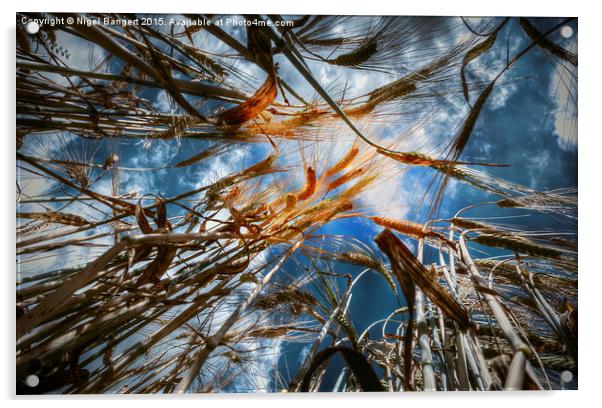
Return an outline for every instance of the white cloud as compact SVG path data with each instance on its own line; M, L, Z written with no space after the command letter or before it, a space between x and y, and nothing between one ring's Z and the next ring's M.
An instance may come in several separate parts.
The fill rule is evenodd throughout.
M510 97L518 88L517 84L513 82L507 82L505 83L501 81L497 83L492 92L489 99L489 108L492 110L496 110L505 107L507 102Z
M362 196L361 201L366 208L367 212L381 216L402 219L406 217L409 211L407 198L416 194L416 192L406 190L402 187L404 183L404 177L405 173L399 172L393 177L376 184L372 187Z

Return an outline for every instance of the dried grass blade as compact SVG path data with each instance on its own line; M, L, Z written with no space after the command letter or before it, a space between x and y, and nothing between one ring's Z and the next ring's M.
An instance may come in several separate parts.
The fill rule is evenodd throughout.
M80 273L70 278L48 296L41 301L31 312L24 315L17 320L17 337L20 338L35 327L46 318L50 317L58 310L63 307L70 297L79 289L83 287L93 280L100 271L116 256L127 247L128 241L124 239L112 247Z
M377 243L381 249L386 248L387 254L392 256L395 261L399 266L401 272L408 275L411 279L443 312L448 317L458 322L462 329L467 329L473 326L469 314L465 308L453 298L453 296L442 287L439 284L430 272L425 268L405 245L389 229L385 229L376 237Z
M398 281L407 304L408 310L408 321L403 343L404 361L404 389L408 390L412 389L411 380L412 367L413 363L412 348L413 335L415 320L415 297L416 292L414 283L409 274L405 273L402 260L399 253L396 249L397 244L395 235L391 239L392 233L387 229L382 232L389 231L389 234L380 234L374 239L381 250L386 254L390 261L392 271Z
M229 125L240 125L255 118L269 106L273 102L277 95L277 87L275 74L271 73L255 94L241 104L218 115L217 121Z
M465 69L468 64L473 60L477 58L481 55L487 51L492 48L496 40L497 35L497 31L488 36L488 38L467 51L464 57L461 68L461 78L462 86L464 97L467 103L469 103L468 87L465 74Z
M142 200L139 200L135 208L135 214L138 225L140 229L143 233L148 234L153 232L153 229L149 223L146 217L145 212L142 206Z
M477 120L484 106L494 87L496 80L494 79L480 94L476 102L472 107L461 128L460 131L454 139L451 151L452 160L455 161L459 158L467 143L471 135Z

